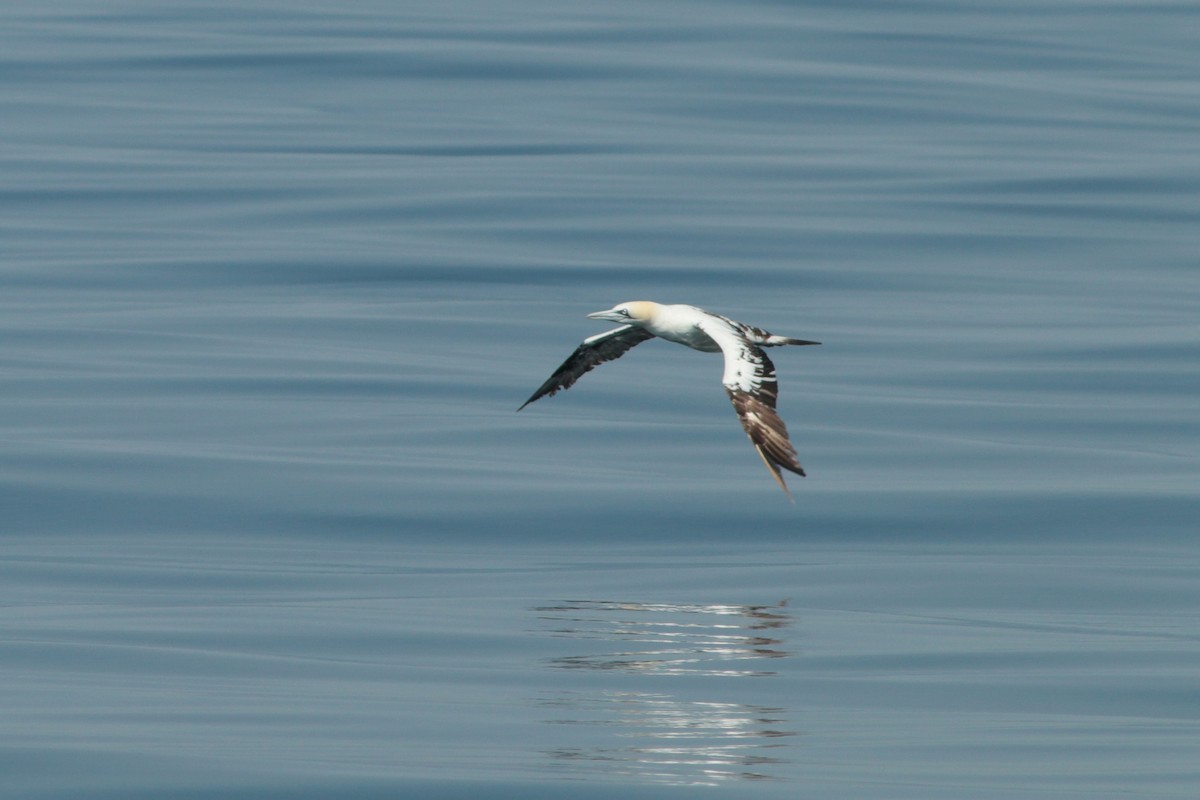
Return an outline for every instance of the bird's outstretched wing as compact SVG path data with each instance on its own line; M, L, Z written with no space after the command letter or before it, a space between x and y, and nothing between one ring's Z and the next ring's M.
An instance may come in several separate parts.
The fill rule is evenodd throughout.
M568 389L584 374L601 364L618 358L634 346L655 336L643 328L627 325L623 325L615 329L586 338L579 346L546 381L518 410L545 396L551 396L561 390Z
M790 440L786 426L775 410L778 394L778 388L774 365L759 346L750 341L745 334L721 318L701 323L703 330L721 347L725 360L723 383L744 429L765 464L781 488L792 498L780 472L781 468L802 476L806 475Z

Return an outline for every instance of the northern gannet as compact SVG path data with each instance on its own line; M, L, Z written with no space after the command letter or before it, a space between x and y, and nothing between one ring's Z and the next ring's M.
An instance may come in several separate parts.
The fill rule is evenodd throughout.
M805 476L783 421L775 411L778 389L774 366L761 348L788 345L816 345L820 342L777 336L763 330L690 305L666 305L645 301L620 303L612 309L588 314L588 318L622 323L617 328L586 338L550 377L518 410L541 398L569 388L583 375L600 364L616 359L641 342L657 337L705 352L722 352L725 360L723 384L743 427L764 463L788 497L792 497L781 475L780 468Z

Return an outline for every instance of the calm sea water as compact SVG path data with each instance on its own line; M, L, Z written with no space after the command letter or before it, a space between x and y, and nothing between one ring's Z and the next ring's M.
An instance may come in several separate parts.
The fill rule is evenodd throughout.
M707 785L727 796L774 798L1195 798L1200 782L1200 278L1200 9L1191 2L718 2L166 3L7 2L0 12L0 768L5 796L32 798L694 797ZM641 298L698 305L824 346L777 351L782 411L808 471L789 506L748 445L719 386L720 359L655 341L516 415L514 410L584 336L603 330L584 313Z

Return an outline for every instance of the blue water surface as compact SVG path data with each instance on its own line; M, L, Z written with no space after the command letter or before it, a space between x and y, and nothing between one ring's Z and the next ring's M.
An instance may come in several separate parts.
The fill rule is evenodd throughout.
M21 798L694 797L701 786L761 798L1193 798L1200 781L1200 64L1194 50L1200 11L1192 2L662 2L178 3L17 0L0 9L0 758L6 792ZM696 304L822 347L776 349L780 406L809 477L791 477L791 506L747 442L720 386L721 359L656 340L517 414L515 410L582 338L604 329L583 315L633 298Z

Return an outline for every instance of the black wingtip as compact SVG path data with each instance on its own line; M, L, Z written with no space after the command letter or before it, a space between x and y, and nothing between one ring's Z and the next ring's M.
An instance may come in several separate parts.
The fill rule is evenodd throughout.
M544 386L543 388L536 392L520 406L516 411L519 412L532 403L546 396L552 396L557 393L558 389L546 391Z

